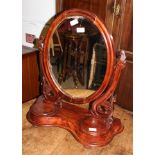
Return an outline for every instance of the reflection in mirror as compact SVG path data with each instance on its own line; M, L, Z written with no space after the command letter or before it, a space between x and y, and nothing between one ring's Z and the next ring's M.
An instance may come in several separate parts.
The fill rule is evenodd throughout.
M82 97L86 97L90 95L98 89L103 81L105 75L107 63L107 53L105 44L102 36L96 26L92 22L85 18L80 16L74 16L64 20L57 28L54 33L51 37L51 40L49 44L49 66L52 77L57 85L57 86L62 88L64 92L73 96L74 97L80 97L75 94L70 92L75 92L79 90L83 90L87 89L89 93L85 94L82 94ZM85 91L80 91L83 92Z

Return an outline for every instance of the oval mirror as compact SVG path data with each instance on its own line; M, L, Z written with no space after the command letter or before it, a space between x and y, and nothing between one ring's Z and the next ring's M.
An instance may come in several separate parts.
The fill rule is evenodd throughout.
M106 87L110 78L112 72L113 62L113 50L109 36L105 27L101 21L93 14L88 14L88 12L76 9L66 11L61 14L57 17L54 20L51 24L45 39L44 52L48 58L47 60L48 70L52 81L52 85L59 90L61 94L67 98L87 98L96 97L100 95ZM85 90L88 92L85 94Z

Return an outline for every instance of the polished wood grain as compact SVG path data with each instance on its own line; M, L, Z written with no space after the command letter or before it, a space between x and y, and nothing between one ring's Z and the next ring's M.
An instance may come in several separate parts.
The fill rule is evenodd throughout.
M123 132L114 137L112 141L107 145L103 147L100 147L89 149L86 148L75 140L75 138L66 130L62 128L56 127L33 127L27 120L25 116L28 111L30 107L35 101L36 100L30 100L30 101L23 104L22 107L22 154L25 155L132 155L133 153L133 128L132 113L124 109L117 105L115 105L114 116L114 117L121 118L121 120L124 126L124 128ZM87 109L87 104L83 104L82 107ZM75 93L73 90L73 94ZM87 91L84 92L87 93ZM71 89L70 92L72 91ZM77 105L80 106L82 105Z
M122 30L122 34L120 42L120 48L123 49L127 50L128 51L133 52L133 0L126 0L125 8L124 13L124 17Z
M39 70L38 65L37 54L38 50L31 48L23 46L22 49L23 50L22 55L22 102L24 102L34 98L38 96L39 96L39 84L40 86L39 77Z
M100 18L103 20L105 19L106 13L105 11L107 0L79 0L81 1L77 0L61 0L63 1L62 4L62 10L65 10L74 8L78 8L83 10L90 11L94 13Z
M41 96L37 101L31 108L29 113L27 114L27 118L33 125L38 126L58 126L68 130L75 138L78 141L86 147L103 146L110 142L113 139L114 135L119 133L123 130L123 126L121 124L120 120L116 118L113 118L113 122L111 126L107 127L107 121L104 122L105 118L100 119L95 117L92 117L91 113L87 110L67 103L67 102L62 101L59 105L51 104L51 101L47 101L45 102L43 97Z
M86 147L98 147L106 145L112 140L115 135L123 131L123 126L120 119L113 117L113 110L114 98L113 94L115 90L120 77L121 72L124 67L126 58L125 53L123 50L120 52L120 56L116 64L114 64L115 58L112 39L102 21L94 14L90 12L79 9L70 9L72 10L67 10L58 15L53 21L50 26L45 37L41 36L39 40L40 60L42 69L43 77L43 93L35 102L30 108L29 112L27 114L27 118L29 122L36 126L57 126L65 129L69 131L74 137L79 142ZM107 52L107 67L104 79L101 85L98 90L89 96L83 98L81 97L74 97L65 93L62 88L57 85L54 79L49 70L48 49L51 37L57 27L61 23L70 16L82 16L85 18L90 20L99 30L101 34L104 39ZM84 109L79 107L73 104L86 104L87 102L90 105L89 109Z

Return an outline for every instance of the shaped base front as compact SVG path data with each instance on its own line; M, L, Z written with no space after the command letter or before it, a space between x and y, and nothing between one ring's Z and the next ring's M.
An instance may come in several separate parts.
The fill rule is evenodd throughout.
M123 130L123 126L118 118L113 118L113 120L110 124L107 122L107 118L96 118L86 109L81 108L63 101L62 100L60 104L56 101L49 101L43 99L43 98L39 98L32 106L27 114L27 118L29 122L36 126L57 126L68 130L75 138L78 141L86 147L103 146L107 144L112 140L115 135L119 133Z

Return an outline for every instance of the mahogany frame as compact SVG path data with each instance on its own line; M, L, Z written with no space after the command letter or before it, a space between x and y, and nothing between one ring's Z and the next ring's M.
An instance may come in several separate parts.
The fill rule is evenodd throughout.
M29 112L27 114L27 118L29 122L36 126L56 126L64 128L71 132L76 139L82 144L86 147L103 146L107 144L111 141L115 134L119 133L123 130L123 126L118 118L113 118L113 104L114 100L113 93L117 85L120 75L125 63L125 55L124 51L121 51L121 56L117 64L114 64L115 60L115 56L113 46L113 41L106 28L99 18L94 14L90 12L78 9L70 9L72 10L67 10L58 15L51 24L45 37L41 36L39 40L40 60L41 65L42 69L43 79L43 95L40 96L30 108ZM48 47L50 38L53 34L60 23L68 17L72 16L82 16L86 18L96 25L99 30L105 41L106 46L107 50L107 67L105 77L101 85L97 91L91 95L87 97L82 98L74 97L65 93L61 88L57 86L55 81L49 70L48 53ZM70 103L78 104L82 104L89 103L91 106L90 110L81 108Z

